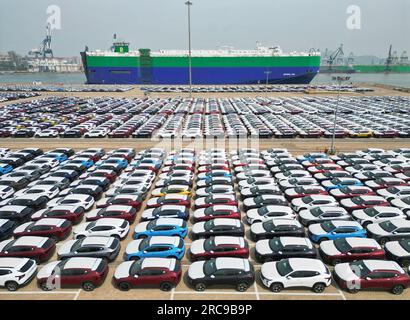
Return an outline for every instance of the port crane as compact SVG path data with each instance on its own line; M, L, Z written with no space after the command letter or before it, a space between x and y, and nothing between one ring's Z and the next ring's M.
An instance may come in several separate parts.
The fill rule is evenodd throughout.
M330 54L326 61L328 65L328 70L332 70L332 67L335 61L343 61L344 52L343 51L343 44L341 44L335 51Z
M390 67L393 61L392 49L392 45L390 45L389 49L388 56L385 63L385 72L389 72L390 71Z
M33 56L36 58L41 58L45 59L49 57L53 59L53 52L51 48L51 28L50 24L47 24L46 29L46 36L43 40L39 47L35 49L33 49L29 51L29 55Z

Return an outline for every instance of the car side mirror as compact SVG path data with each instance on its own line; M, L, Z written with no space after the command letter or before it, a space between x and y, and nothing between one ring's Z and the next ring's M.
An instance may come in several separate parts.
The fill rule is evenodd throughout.
M214 230L210 230L210 232L214 232Z
M352 253L351 252L347 252L347 255L352 255Z
M370 277L367 277L364 279L368 281L372 279Z
M215 275L212 275L209 277L214 278L215 278Z
M277 253L281 254L284 252L280 251Z
M213 249L212 251L211 249L210 253L214 253Z
M134 278L138 278L140 276L136 274L135 273Z
M337 233L333 231L333 232L330 233L333 235L335 235Z
M285 277L287 278L285 279L291 279L293 277L289 275Z

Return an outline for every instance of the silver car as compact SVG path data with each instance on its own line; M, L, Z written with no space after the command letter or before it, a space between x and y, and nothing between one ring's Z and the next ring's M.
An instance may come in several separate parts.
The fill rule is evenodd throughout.
M68 241L61 246L58 250L58 255L59 259L65 259L73 257L89 257L104 258L109 261L113 261L118 255L121 247L120 244L120 240L113 237L103 237L94 236L90 237L86 237L81 239Z

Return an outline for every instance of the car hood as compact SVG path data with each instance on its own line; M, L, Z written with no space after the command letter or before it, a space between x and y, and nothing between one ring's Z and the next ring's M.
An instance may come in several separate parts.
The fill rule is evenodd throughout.
M86 214L86 218L92 218L98 216L98 214L100 210L101 209L94 209L92 210Z
M320 245L320 250L325 254L328 256L333 256L339 254L340 254L340 252L335 246L333 241L329 240L330 241L323 241Z
M147 230L147 225L150 223L148 222L141 222L137 224L134 230L136 231L134 232L143 232Z
M61 261L56 261L49 263L40 269L37 275L38 280L39 279L46 278L50 277L52 273L55 268L60 262Z
M299 213L299 217L306 220L309 220L317 218L318 217L313 216L310 211L311 210L301 210Z
M398 241L394 241L390 242L387 242L385 245L385 249L387 250L396 256L401 257L405 256L409 256L409 253L400 245Z
M156 209L152 208L150 209L148 209L144 210L142 214L140 215L143 217L151 217L153 213L153 211Z
M140 251L139 248L140 245L143 240L142 239L138 239L138 240L131 241L127 246L125 252L127 254L133 254Z
M255 223L251 225L251 231L256 234L260 234L265 232L264 227L263 229L263 224L261 223Z
M128 277L130 274L130 269L134 261L128 261L121 263L116 269L114 274L114 278L117 279Z
M195 223L192 228L192 232L195 233L200 233L205 231L204 225L205 225L204 223L200 222L199 223Z
M308 229L312 234L317 235L324 234L326 233L322 228L319 222L318 224L314 224L310 225Z
M203 269L203 267L205 263L205 261L200 261L192 263L188 270L188 274L189 278L194 279L199 279L204 277L205 275Z
M253 198L247 198L249 199L245 199L243 202L245 206L250 206L255 204L255 202Z
M278 272L276 266L276 262L266 262L268 263L264 263L261 268L261 273L263 276L264 277L271 280L280 278L282 277Z
M262 254L268 254L272 253L272 251L269 245L269 241L271 241L267 239L265 240L260 240L256 242L255 250L259 253Z
M200 198L195 200L195 204L196 206L203 205L205 204L205 200L204 198Z
M71 240L62 244L58 249L58 255L64 255L70 253L71 249L73 245L76 241L77 240Z
M190 247L190 251L194 254L199 254L204 252L204 245L205 239L199 239L201 240L196 240L193 242L192 243Z
M368 231L376 235L388 235L389 233L380 227L379 224L375 223L372 223L367 226Z
M205 209L198 209L196 210L195 210L193 215L195 215L193 216L197 218L201 217L204 217L205 215Z
M349 264L350 263L340 263L342 264L337 264L334 269L334 271L339 277L341 279L345 281L349 281L358 280L359 278L358 276L354 274Z

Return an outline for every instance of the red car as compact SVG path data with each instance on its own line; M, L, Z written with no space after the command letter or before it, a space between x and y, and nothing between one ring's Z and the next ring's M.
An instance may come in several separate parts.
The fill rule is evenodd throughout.
M56 246L54 241L46 237L24 236L14 240L11 239L0 242L0 257L18 257L34 259L38 263L44 262L51 258L54 253Z
M319 186L301 186L299 187L286 189L285 192L285 197L289 200L297 198L299 198L312 195L328 195L328 193L323 187Z
M225 164L212 164L214 165L210 165L200 166L198 169L198 173L207 172L209 172L213 170L230 170L229 166Z
M106 259L85 257L74 257L66 260L51 262L44 266L37 274L37 282L41 289L48 291L54 289L50 287L50 282L53 282L53 276L58 274L59 283L62 288L69 287L81 287L86 291L91 291L102 284L107 276L108 272L108 264ZM54 282L54 286L59 284ZM57 276L54 280L57 281Z
M376 195L376 194L371 188L363 186L348 186L337 189L334 189L330 190L329 194L337 199L342 199L355 197L363 195Z
M123 291L127 291L133 287L160 287L161 290L166 291L170 291L180 282L182 275L181 262L173 258L145 258L137 261L127 261L120 264L117 268L114 274L113 279L114 286Z
M237 219L241 219L241 215L240 211L237 206L219 205L215 205L207 208L200 208L195 210L193 214L193 218L194 222L205 221L207 221L216 218L224 218Z
M37 221L44 218L50 218L65 219L69 221L74 224L81 222L83 218L85 211L83 207L79 206L58 205L52 208L40 210L34 213L31 217L31 221Z
M96 207L99 208L105 208L112 205L117 205L130 206L138 210L139 210L143 201L142 197L140 195L122 194L124 195L119 195L109 198L102 199L102 200L97 202Z
M319 252L322 259L325 263L333 265L345 262L352 262L357 260L372 259L385 259L385 251L376 240L369 238L365 238L347 237L349 238L344 238L333 240L324 241L320 243Z
M191 244L188 254L191 261L203 260L207 260L212 258L223 257L232 257L243 258L247 259L249 256L249 248L248 244L243 237L223 236L217 236L206 239L202 239L196 240Z
M174 205L190 207L191 203L191 201L190 197L186 195L176 194L167 194L167 195L159 197L152 197L152 198L148 200L146 204L147 208L156 208L165 205Z
M127 220L128 222L132 223L136 220L137 211L134 207L121 205L111 205L107 207L99 209L94 209L87 213L86 218L87 222L91 221L95 221L102 218L115 218Z
M65 219L48 218L44 218L34 222L28 222L21 225L16 228L13 233L14 237L17 238L24 236L36 236L47 237L51 238L56 241L64 239L68 237L72 229L72 225L71 222Z
M221 205L238 206L238 203L235 195L223 194L214 194L206 197L201 197L196 199L195 202L195 208L205 208L210 207L216 205Z
M376 206L390 206L389 202L384 198L380 196L376 196L364 195L365 196L360 196L351 198L343 199L340 202L341 206L343 207L350 212L354 210L370 208Z
M340 287L352 293L355 293L363 289L385 289L390 291L394 294L401 294L410 284L410 278L402 268L394 261L376 260L361 260L351 263L342 263L335 266L334 271L334 278Z

